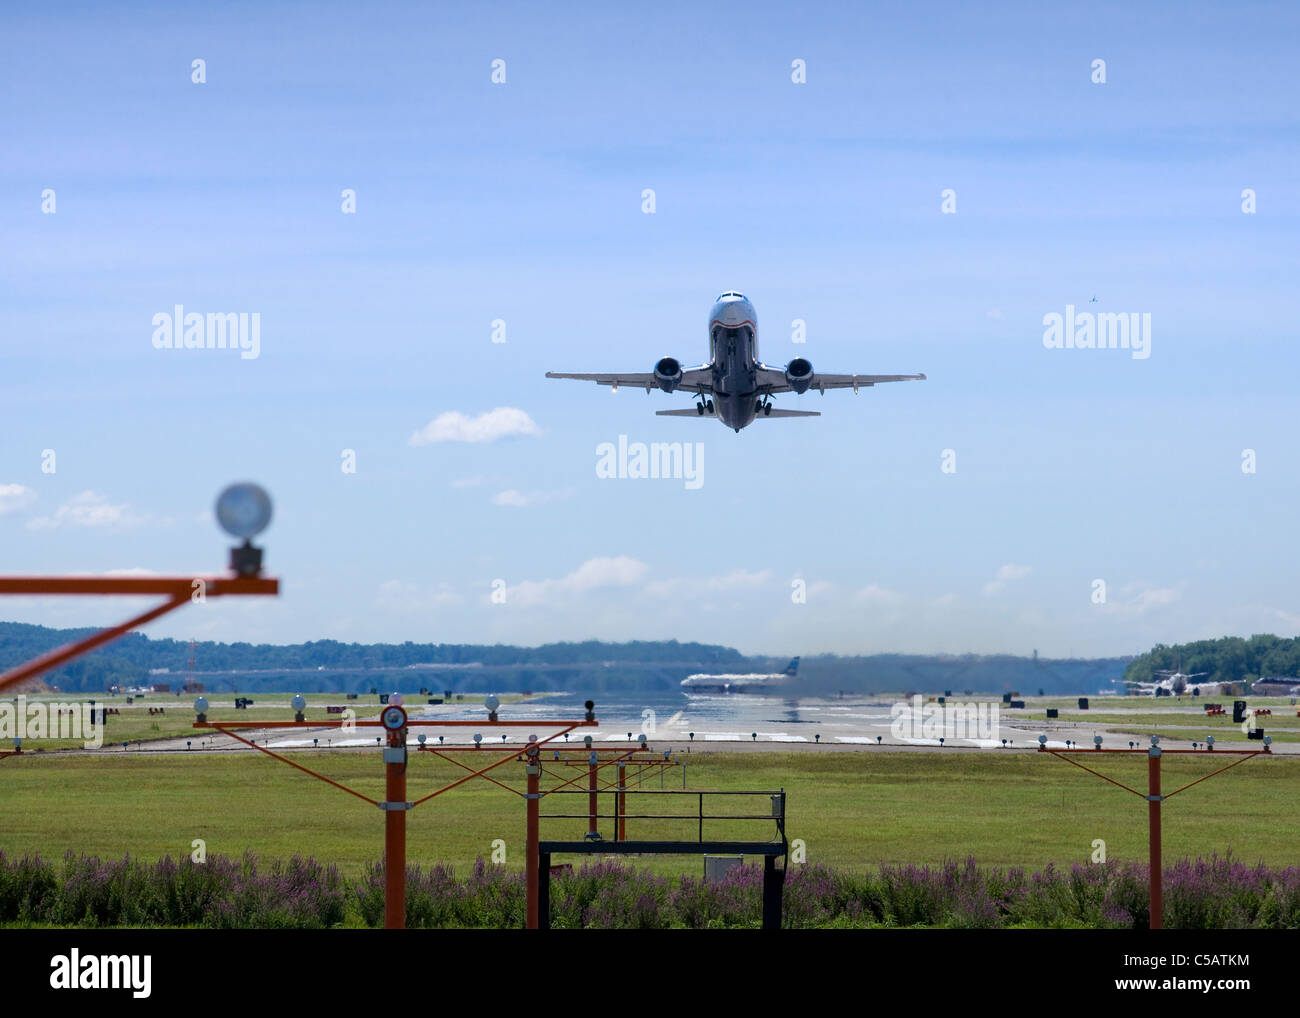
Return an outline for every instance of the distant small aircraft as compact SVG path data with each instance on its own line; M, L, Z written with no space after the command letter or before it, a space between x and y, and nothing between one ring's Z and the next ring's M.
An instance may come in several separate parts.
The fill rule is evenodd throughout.
M1098 299L1095 294L1094 294L1092 298L1090 299L1089 303L1093 303L1098 302Z
M714 417L737 432L757 419L819 416L820 412L774 409L770 396L791 391L799 395L812 389L824 393L826 389L871 387L877 383L926 379L925 374L897 375L816 374L807 358L795 357L784 369L768 367L757 359L757 316L748 298L736 291L721 293L711 310L709 321L710 362L685 370L674 357L665 357L657 362L652 373L573 373L547 372L545 377L588 380L617 389L620 385L642 388L648 393L656 387L669 394L679 390L693 393L699 398L694 410L657 410L657 416Z

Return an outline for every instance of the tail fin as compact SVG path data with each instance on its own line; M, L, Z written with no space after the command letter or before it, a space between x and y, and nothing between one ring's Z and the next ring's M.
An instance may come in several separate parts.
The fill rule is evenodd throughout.
M799 664L800 658L796 656L790 662L784 670L783 674L790 676L796 675Z

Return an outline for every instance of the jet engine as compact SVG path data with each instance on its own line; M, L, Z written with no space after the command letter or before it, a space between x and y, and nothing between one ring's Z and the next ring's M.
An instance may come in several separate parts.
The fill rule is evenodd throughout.
M788 363L785 373L786 382L795 393L802 394L808 390L813 380L813 369L811 363L803 358L795 358Z
M681 382L683 374L680 363L672 357L664 357L655 365L654 376L657 384L665 393L673 393Z

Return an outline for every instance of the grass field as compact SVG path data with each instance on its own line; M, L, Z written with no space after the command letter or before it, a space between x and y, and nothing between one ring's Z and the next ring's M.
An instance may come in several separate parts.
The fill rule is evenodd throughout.
M106 746L128 742L133 745L166 738L192 737L197 745L210 734L193 727L196 717L193 707L195 695L153 694L134 698L129 706L125 695L93 697L55 694L27 695L26 703L81 705L94 699L96 706L119 710L120 714L107 717L102 738ZM290 703L293 694L281 692L244 694L215 692L202 694L211 702L207 720L214 722L290 721L294 719ZM340 694L305 694L307 705L305 716L308 721L337 720L338 715L329 715L325 709L329 704L353 708L358 718L377 717L382 708L377 695L363 694L353 701ZM85 740L43 738L29 751L80 748ZM450 702L445 708L449 716L468 707L481 708L482 696L463 694L463 699ZM236 695L253 698L253 706L238 710L233 706ZM499 699L505 705L527 699L520 694L500 694ZM426 697L408 696L408 705L425 705Z
M1040 866L1088 861L1101 838L1111 859L1146 859L1146 807L1142 800L1054 758L1027 753L864 752L847 753L699 752L684 755L690 789L786 789L789 838L805 841L808 861L861 869L882 862L932 862L973 857L981 864ZM248 848L264 859L308 853L352 876L382 852L383 826L380 810L260 754L26 755L0 761L0 847L7 854L39 853L55 860L68 850L107 857L189 855L193 839L203 839L209 852L238 855ZM1285 865L1300 864L1300 759L1278 757L1247 762L1172 799L1164 809L1165 860L1230 853L1243 861ZM476 780L409 813L408 848L411 863L449 862L462 871L478 856L490 857L495 839L505 841L507 866L522 865L524 820L521 798ZM293 757L376 799L384 798L379 755L319 751ZM412 755L408 778L412 800L462 772L426 754ZM1164 758L1165 793L1229 761L1206 756ZM694 821L628 821L628 837L690 838L697 829ZM1146 757L1109 757L1096 768L1136 788L1145 788ZM708 823L705 836L765 840L775 832L770 821ZM672 804L634 796L628 812L695 812L695 797L673 797ZM637 859L661 874L700 872L698 857ZM583 820L543 821L542 837L580 837ZM543 812L582 812L585 795L544 799ZM732 799L727 810L767 811L768 802ZM501 769L518 788L521 767L511 762ZM669 770L665 787L681 788L681 771Z

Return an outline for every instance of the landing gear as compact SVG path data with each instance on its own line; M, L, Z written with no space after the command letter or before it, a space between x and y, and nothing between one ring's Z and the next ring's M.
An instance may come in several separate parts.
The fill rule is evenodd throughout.
M710 415L714 414L715 410L713 400L707 400L705 405L706 407L706 412Z
M761 414L765 416L770 416L772 408L770 401L771 400L761 399L756 402L756 406L755 410L756 414Z
M705 406L703 402L698 403L696 407L698 415L703 416L705 412Z

